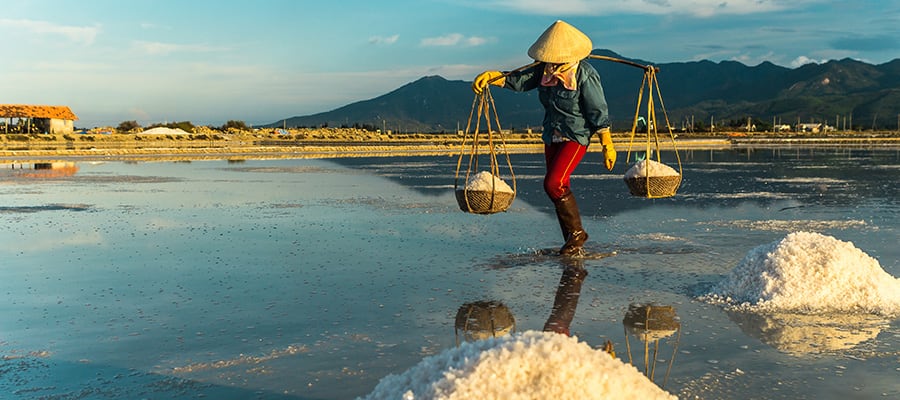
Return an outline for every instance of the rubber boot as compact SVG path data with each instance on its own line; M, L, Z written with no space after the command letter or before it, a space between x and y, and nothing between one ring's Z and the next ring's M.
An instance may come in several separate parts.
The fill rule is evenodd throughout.
M560 255L577 255L581 253L583 244L588 240L588 235L584 230L582 226L579 210L573 194L569 191L559 199L554 201L557 215L565 242L559 251Z

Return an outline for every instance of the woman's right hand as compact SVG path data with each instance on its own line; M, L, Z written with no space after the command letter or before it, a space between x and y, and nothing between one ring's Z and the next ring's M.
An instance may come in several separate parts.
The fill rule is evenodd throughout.
M498 71L485 71L475 77L472 86L473 93L480 95L489 84L502 87L505 83L505 78L502 72Z

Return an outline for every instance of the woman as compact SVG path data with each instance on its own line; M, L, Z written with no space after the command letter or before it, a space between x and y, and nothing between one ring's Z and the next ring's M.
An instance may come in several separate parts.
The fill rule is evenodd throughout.
M476 94L480 94L490 84L518 91L538 89L540 100L545 110L542 138L546 163L546 174L543 182L545 191L554 204L565 243L559 251L561 255L580 255L588 236L582 226L579 210L570 187L570 176L586 153L591 138L595 133L600 136L606 169L612 170L616 159L616 153L611 139L607 106L599 75L587 61L592 49L592 43L586 35L574 27L562 21L555 21L528 50L528 55L539 63L523 70L505 73L498 71L485 71L475 78L472 87Z

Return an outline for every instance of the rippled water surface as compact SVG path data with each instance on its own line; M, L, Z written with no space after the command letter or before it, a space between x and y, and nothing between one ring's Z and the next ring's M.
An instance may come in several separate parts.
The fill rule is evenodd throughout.
M403 372L424 358L456 345L455 314L462 305L483 300L501 301L514 313L517 331L542 329L548 318L567 261L550 254L561 242L559 226L540 185L544 165L540 155L513 155L518 195L509 211L491 216L461 213L453 195L455 157L391 157L283 160L78 163L57 174L30 165L6 164L0 168L0 355L0 392L7 398L130 398L343 399L366 395L384 375ZM610 339L620 357L644 369L643 344L633 336L626 340L623 318L630 304L674 305L681 324L680 334L661 339L654 381L683 398L724 399L793 399L900 398L900 321L873 316L797 316L740 314L694 300L705 288L718 281L752 249L798 230L820 232L851 243L876 259L892 276L900 276L898 221L900 213L900 155L897 151L783 149L779 150L691 151L682 153L685 180L676 197L654 200L630 197L621 177L626 167L621 161L613 173L606 172L597 153L589 153L572 180L588 233L590 256L577 262L588 271L570 332L597 348Z

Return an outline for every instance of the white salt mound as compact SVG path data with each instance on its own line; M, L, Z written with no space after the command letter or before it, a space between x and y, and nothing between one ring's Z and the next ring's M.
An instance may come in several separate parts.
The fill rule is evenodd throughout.
M624 363L602 351L591 348L588 344L558 333L529 331L518 334L465 343L437 355L425 358L417 365L400 375L390 375L382 379L365 400L385 399L419 400L484 399L670 399L676 398L658 387L633 366Z
M145 135L155 134L170 135L187 135L187 132L179 128L157 127L140 132L140 134Z
M470 177L465 186L466 190L473 191L501 192L514 193L514 190L500 178L487 171L482 171Z
M797 232L787 235L784 239L752 249L737 266L702 299L707 301L728 304L733 307L750 311L779 311L809 313L848 312L872 313L887 316L900 315L900 281L883 270L878 262L850 243L817 233Z
M651 177L676 176L680 175L678 171L666 165L656 161L646 159L636 163L625 173L624 178Z

